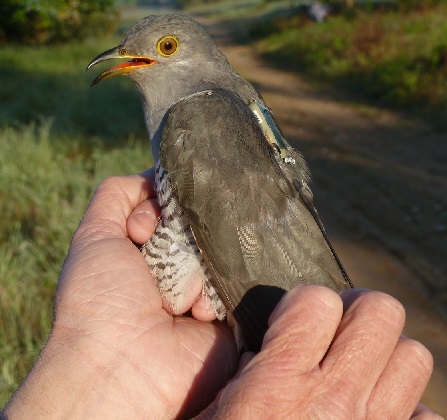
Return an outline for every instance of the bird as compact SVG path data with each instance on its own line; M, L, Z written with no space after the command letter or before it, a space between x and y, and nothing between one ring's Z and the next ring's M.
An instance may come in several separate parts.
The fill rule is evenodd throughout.
M106 60L121 59L127 60L102 72L93 80L92 85L117 75L129 75L141 94L145 120L155 164L155 188L162 215L154 234L140 250L151 268L163 300L163 306L176 316L187 312L200 292L208 299L218 320L227 319L233 327L239 351L260 351L269 316L285 293L298 284L320 284L337 291L354 287L328 238L313 201L308 167L301 153L289 145L261 95L250 83L238 74L204 28L188 15L169 14L146 17L127 31L119 45L100 54L91 61L86 70Z

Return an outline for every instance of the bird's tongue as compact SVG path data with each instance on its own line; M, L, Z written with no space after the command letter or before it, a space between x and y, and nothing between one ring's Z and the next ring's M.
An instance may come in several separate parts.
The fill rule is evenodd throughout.
M133 70L138 67L151 65L155 63L155 61L150 59L144 58L135 58L133 59L125 62L112 67L104 72L106 74L114 72L125 73L129 72Z
M148 58L140 57L138 58L134 58L129 61L114 66L103 72L93 80L92 85L96 84L100 81L116 75L125 74L129 73L138 68L152 65L157 62Z

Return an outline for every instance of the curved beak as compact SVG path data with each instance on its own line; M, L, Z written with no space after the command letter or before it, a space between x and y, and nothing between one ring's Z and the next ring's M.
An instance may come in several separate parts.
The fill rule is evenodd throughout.
M91 61L86 70L87 70L99 63L111 59L115 59L130 58L131 60L117 65L106 70L100 74L92 81L91 86L95 85L101 81L114 76L129 73L139 68L149 66L155 64L156 61L148 57L130 54L126 49L119 47L115 47L100 54Z

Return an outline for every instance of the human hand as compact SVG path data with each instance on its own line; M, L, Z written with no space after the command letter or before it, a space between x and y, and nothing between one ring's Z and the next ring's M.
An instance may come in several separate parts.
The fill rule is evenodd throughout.
M229 383L210 406L196 419L223 418L240 418L381 419L443 419L419 402L432 371L432 356L422 344L400 335L404 324L405 313L401 304L389 295L374 291L351 289L341 292L341 298L332 290L318 286L302 286L294 289L283 298L271 316L261 351L257 354L244 354L236 378Z
M58 282L55 300L54 324L48 342L32 371L6 408L10 417L29 418L165 418L179 416L189 417L204 409L236 371L238 362L237 353L231 332L226 324L202 322L190 317L173 317L163 309L160 295L152 278L150 269L132 240L142 243L150 237L157 223L158 209L154 199L153 173L108 179L98 187L74 236Z
M334 292L318 286L297 287L283 299L272 316L262 350L258 355L244 354L236 378L224 387L236 371L238 362L232 335L225 323L206 323L187 317L173 317L163 310L160 296L151 277L150 270L132 241L142 244L152 235L158 213L154 200L150 175L108 179L98 188L75 235L59 281L56 297L54 326L49 340L31 373L5 409L8 416L26 418L104 418L191 417L209 404L222 387L222 391L201 417L332 417L409 418L419 400L431 373L432 359L427 350L419 343L400 337L405 313L397 301L383 293L351 290L344 292L342 299ZM419 407L419 418L436 418L429 410Z

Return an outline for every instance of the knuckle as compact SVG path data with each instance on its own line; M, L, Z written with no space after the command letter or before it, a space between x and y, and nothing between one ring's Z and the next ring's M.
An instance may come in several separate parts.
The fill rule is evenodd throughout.
M111 189L116 189L121 183L122 178L118 176L111 176L106 178L100 182L97 188L97 192L109 191Z

